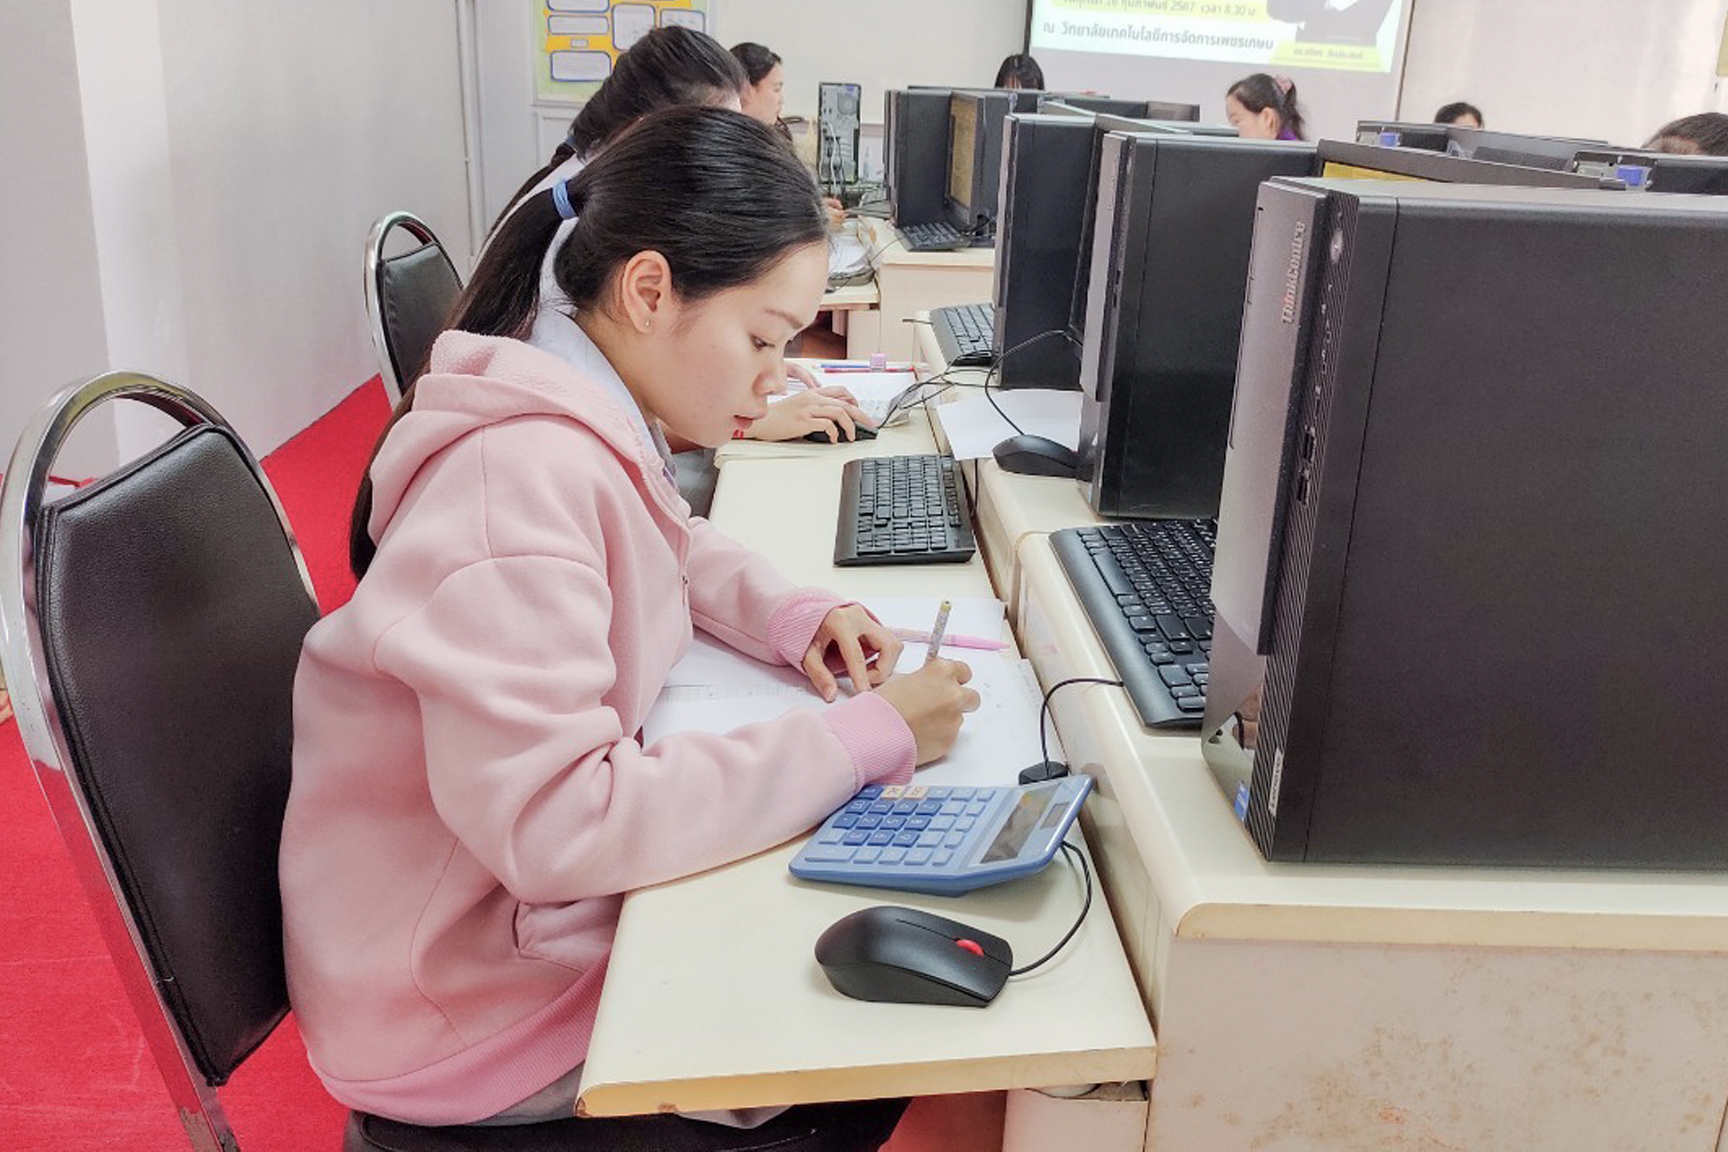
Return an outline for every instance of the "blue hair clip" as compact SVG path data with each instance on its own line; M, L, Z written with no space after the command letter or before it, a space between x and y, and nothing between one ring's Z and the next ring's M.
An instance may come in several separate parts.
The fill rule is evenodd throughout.
M576 211L571 201L567 182L561 181L551 186L552 197L560 218L565 220L572 219L576 216Z

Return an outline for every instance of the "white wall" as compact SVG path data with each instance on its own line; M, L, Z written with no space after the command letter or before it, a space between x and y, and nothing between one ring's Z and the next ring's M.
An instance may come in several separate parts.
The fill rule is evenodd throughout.
M1724 107L1723 88L1714 74L1728 0L1499 0L1415 0L1401 116L1424 121L1442 104L1463 98L1482 107L1491 128L1517 132L1605 139L1617 144L1640 144L1660 125L1678 116Z
M234 4L220 0L4 0L0 22L0 224L9 258L0 314L10 367L0 385L0 440L9 445L24 418L56 384L113 367L144 369L189 385L221 408L260 455L295 435L377 371L364 321L361 285L362 248L372 220L393 208L415 210L460 254L469 243L454 5L414 0L305 0L293 5ZM108 451L110 463L145 446L156 434L154 421L122 419Z

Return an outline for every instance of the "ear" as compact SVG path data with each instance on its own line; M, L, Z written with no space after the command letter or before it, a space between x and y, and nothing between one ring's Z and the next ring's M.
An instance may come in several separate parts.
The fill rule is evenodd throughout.
M643 333L670 327L677 304L668 262L660 252L647 250L634 255L624 266L619 275L618 288L622 315L631 328Z
M1281 132L1282 128L1280 116L1276 110L1270 105L1260 111L1257 115L1261 122L1265 131L1275 136Z

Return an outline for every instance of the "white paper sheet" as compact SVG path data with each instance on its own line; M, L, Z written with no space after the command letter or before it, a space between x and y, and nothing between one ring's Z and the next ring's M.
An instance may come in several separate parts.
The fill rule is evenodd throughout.
M993 397L1025 434L1044 436L1077 451L1078 447L1082 395L1075 391L1013 389L993 392ZM935 406L953 456L957 461L990 457L996 444L1015 435L1015 431L982 395Z

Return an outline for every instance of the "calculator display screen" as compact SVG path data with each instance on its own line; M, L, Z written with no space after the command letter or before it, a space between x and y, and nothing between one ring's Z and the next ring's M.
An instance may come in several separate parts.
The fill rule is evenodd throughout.
M1016 858L1046 810L1050 805L1051 792L1047 790L1023 793L1008 819L981 859L982 864Z

